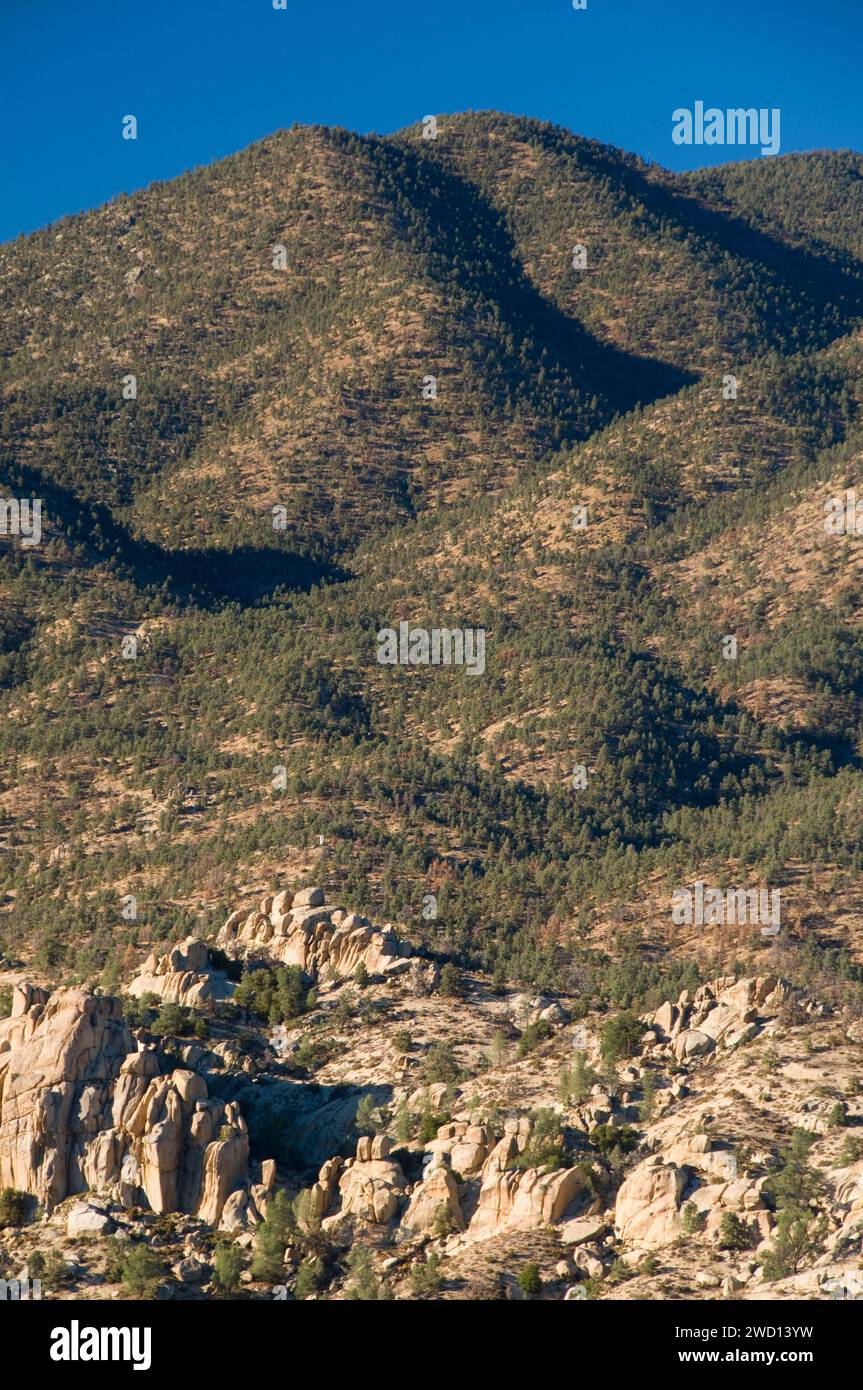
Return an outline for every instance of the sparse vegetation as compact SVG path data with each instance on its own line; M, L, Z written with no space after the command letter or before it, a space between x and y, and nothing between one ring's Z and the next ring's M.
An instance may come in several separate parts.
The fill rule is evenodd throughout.
M465 1220L475 1213L490 1148L530 1116L531 1134L501 1176L505 1185L576 1164L608 1230L620 1182L700 1111L699 1136L725 1131L777 1222L763 1272L768 1283L810 1267L837 1228L836 1168L860 1162L860 1079L836 1082L860 1061L847 1042L863 1014L858 902L863 744L862 601L848 538L825 536L824 498L853 485L863 445L862 156L819 152L676 174L537 120L475 112L447 118L451 140L298 128L0 248L0 493L44 498L45 544L31 549L0 536L0 962L122 1001L151 1073L131 1076L171 1150L176 1094L158 1111L172 1067L207 1081L209 1101L176 1106L206 1137L171 1163L181 1187L212 1142L237 1135L221 1108L235 1098L249 1127L254 1159L243 1189L266 1210L250 1252L182 1215L225 1298L249 1278L305 1298L388 1298L462 1296L477 1271L465 1272L449 1205L440 1204L411 1248L390 1223L357 1219L350 1251L321 1214L345 1201L357 1135L393 1134L401 1148L374 1178L393 1185L400 1217L422 1188L425 1145L460 1148L455 1177ZM268 901L316 865L331 901L413 940L420 951L393 963L376 943L344 979L323 947L306 972L267 956ZM786 980L776 1024L763 1029L761 990L747 1047L673 1056L643 1020L667 1001L676 1046L681 994L732 975ZM237 895L261 934L246 963L211 946L208 959L237 989L194 1008L124 991L143 960L223 922ZM694 880L781 886L788 929L769 941L743 923L691 936L670 931L670 893ZM125 1207L119 1221L134 1237L99 1242L107 1279L130 1297L153 1297L185 1238L171 1216ZM488 636L483 680L445 666L406 670L375 659L381 623L455 624L460 614ZM547 1261L544 1230L494 1272L529 1297L560 1295ZM598 1238L607 1276L584 1281L589 1298L639 1277L662 1295L656 1256L633 1266L622 1238ZM76 1187L90 1180L89 1113L107 1071L45 1107L70 1105ZM773 1158L801 1057L817 1077L810 1119ZM30 1259L52 1290L100 1279L49 1249ZM4 1248L36 1212L33 1199L9 1187L0 1192ZM696 1261L707 1216L686 1201L674 1256ZM722 1251L752 1250L758 1229L726 1209L718 1233ZM584 277L560 253L579 227L597 250ZM315 1184L319 1142L339 1167L326 1194ZM601 1081L608 1122L590 1129L583 1107ZM444 387L429 410L418 387L430 362ZM581 1019L602 1053L600 1076L571 1025ZM122 369L146 361L136 399L122 396ZM275 1157L281 1187L260 1197L260 1163ZM739 405L721 395L729 364L745 383ZM288 273L273 273L275 239L290 247ZM721 659L726 630L741 636L736 660ZM590 524L577 536L572 509L585 503Z

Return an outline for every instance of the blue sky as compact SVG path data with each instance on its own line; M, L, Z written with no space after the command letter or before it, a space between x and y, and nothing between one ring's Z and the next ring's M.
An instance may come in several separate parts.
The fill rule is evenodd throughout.
M275 11L270 0L0 0L0 50L5 56L0 98L3 138L0 144L0 241L220 157L295 121L344 125L358 131L389 132L432 113L493 108L547 119L678 168L760 155L736 148L675 146L671 140L671 112L700 100L715 106L780 107L783 152L829 147L863 149L860 61L863 53L863 0L601 0L588 0L587 11L574 12L571 0L287 0L287 11ZM138 141L121 139L121 119L131 113L139 119Z

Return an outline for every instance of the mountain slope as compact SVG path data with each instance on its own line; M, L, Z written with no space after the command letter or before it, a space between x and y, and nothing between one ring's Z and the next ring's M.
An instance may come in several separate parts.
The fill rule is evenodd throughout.
M320 875L357 907L410 921L413 930L505 978L573 984L616 952L614 922L645 928L646 976L654 982L688 944L667 940L670 888L706 873L787 884L803 922L830 874L845 891L859 872L861 705L858 563L851 539L824 535L823 500L854 482L861 453L860 269L853 238L854 162L806 156L808 211L801 222L782 172L679 178L561 130L494 115L441 118L439 139L359 137L318 128L281 133L229 160L3 247L2 482L7 494L45 497L45 544L28 550L0 536L2 946L72 980L98 977L145 943L178 936L236 891L263 891L281 874ZM487 629L486 673L379 665L376 633L400 623ZM842 918L828 949L848 949L835 969L858 972L856 932ZM589 245L586 271L571 270L572 236ZM122 376L137 368L138 399L122 400ZM800 971L814 969L801 933L793 939ZM737 661L721 657L727 634L738 635ZM584 504L589 525L576 532L572 509ZM127 893L139 902L136 920L121 915ZM437 399L422 398L426 376L438 377ZM428 894L437 897L438 919L421 915ZM285 506L285 529L274 531L272 507Z

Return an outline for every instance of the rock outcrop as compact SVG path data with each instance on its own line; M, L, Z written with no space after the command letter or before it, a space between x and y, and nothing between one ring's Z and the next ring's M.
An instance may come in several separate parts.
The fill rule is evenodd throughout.
M186 1211L216 1225L228 1196L246 1180L249 1150L248 1131L237 1105L209 1098L205 1080L193 1071L178 1069L163 1075L154 1049L137 1050L123 1018L120 999L61 988L47 999L25 987L15 992L12 1016L0 1023L0 1183L34 1195L49 1210L69 1195L82 1192L105 1193L125 1207L144 1206L157 1212Z
M394 1219L398 1213L406 1185L405 1177L399 1164L382 1158L367 1158L363 1156L361 1140L357 1160L348 1160L339 1183L342 1214L355 1216L370 1223L385 1225Z
M641 1163L629 1174L619 1189L615 1210L615 1228L618 1238L634 1245L650 1249L669 1243L681 1234L680 1206L687 1179L683 1169L672 1163L666 1163L662 1157L652 1156Z
M356 1157L345 1161L329 1160L322 1167L318 1181L310 1190L313 1212L320 1217L328 1217L330 1225L350 1216L360 1221L377 1225L386 1225L395 1219L401 1208L407 1185L404 1174L399 1164L389 1160L393 1142L384 1136L362 1137L358 1140Z
M575 1203L585 1191L585 1176L580 1168L549 1170L511 1167L523 1147L530 1128L507 1134L493 1149L484 1163L476 1164L476 1155L484 1151L488 1136L486 1128L450 1125L442 1128L479 1130L467 1147L477 1176L466 1184L465 1197L470 1201L471 1213L467 1216L458 1179L451 1166L449 1154L461 1148L463 1135L448 1134L430 1143L422 1180L410 1187L400 1166L392 1157L392 1141L383 1136L358 1140L356 1159L327 1161L311 1191L313 1211L329 1227L340 1224L347 1215L369 1224L384 1225L398 1221L399 1237L465 1232L467 1239L483 1239L504 1231L530 1231L563 1221L573 1213Z
M188 1007L197 1007L211 1000L229 999L235 986L223 974L210 966L208 949L205 941L191 937L161 956L152 953L144 963L140 972L128 987L129 994L138 997L150 993L165 1001Z
M464 1121L448 1123L440 1128L436 1138L425 1145L425 1152L435 1155L446 1155L453 1169L463 1177L471 1177L480 1172L486 1159L495 1147L494 1133L490 1126L473 1124Z
M585 1181L582 1170L576 1167L546 1171L536 1168L515 1169L508 1166L519 1151L516 1135L505 1136L495 1148L484 1166L476 1209L469 1223L469 1233L475 1237L507 1230L531 1230L565 1220L575 1200L584 1191Z
M229 955L240 958L255 957L299 967L314 980L326 970L338 977L352 976L361 963L371 975L401 973L408 970L413 949L410 943L399 939L389 928L377 929L366 919L335 905L325 906L323 889L311 888L295 893L289 906L287 892L265 897L257 909L248 914L238 910L230 915L218 934L217 943Z
M834 1111L853 1129L860 1121L859 1084L848 1060L834 1087L824 1086L813 1054L792 1050L797 1020L828 1020L830 1011L772 976L714 980L647 1015L636 1053L575 1088L569 1070L573 1047L599 1065L597 1034L581 1024L568 1036L569 1012L544 995L504 995L475 985L463 999L427 998L428 972L439 969L391 935L325 902L320 888L263 899L257 912L229 918L219 938L227 954L246 959L254 971L265 961L295 964L320 981L313 1008L275 1028L261 1015L210 1006L229 992L204 943L192 938L146 962L129 990L208 1011L207 1027L157 1044L145 1027L129 1032L120 1000L75 989L43 990L15 983L10 1016L0 1022L0 1183L37 1196L52 1227L91 1258L102 1237L130 1232L171 1242L175 1279L188 1297L211 1278L212 1231L226 1233L245 1251L253 1249L278 1185L275 1160L250 1167L250 1137L279 1154L289 1197L318 1170L296 1210L301 1229L284 1250L285 1281L293 1280L306 1238L323 1231L336 1247L390 1251L380 1271L402 1289L413 1263L427 1251L462 1280L465 1270L485 1268L498 1237L535 1232L563 1288L578 1278L602 1281L618 1260L651 1279L645 1253L666 1246L663 1264L692 1263L690 1287L706 1296L750 1296L777 1228L769 1188L778 1164L771 1133L757 1119L775 1096L784 1124L818 1135L829 1174L817 1199L830 1221L816 1268L835 1271L840 1297L848 1264L858 1258L863 1168L853 1132L841 1138ZM523 1029L541 1019L551 1024L535 1057L491 1062L487 1048L517 1018ZM726 1269L713 1267L732 1212L747 1238ZM440 1079L434 1047L444 1037L453 1051L458 1081ZM373 978L366 992L341 985L361 962ZM360 1137L350 1158L360 1108L379 1133ZM609 1154L618 1132L625 1162L622 1172ZM293 1061L312 1052L324 1041L322 1064ZM363 1000L354 1019L340 1007L343 998ZM420 1070L424 1050L437 1067ZM741 1141L754 1121L753 1144ZM737 1050L752 1040L755 1056ZM829 1024L819 1032L833 1045Z
M460 1231L464 1229L465 1221L460 1201L458 1184L446 1161L439 1157L434 1159L427 1169L422 1182L416 1185L401 1221L401 1229L404 1234L416 1234Z
M113 1144L102 1141L99 1132L110 1113L113 1089L123 1061L135 1046L123 1018L120 999L94 997L76 989L57 990L50 998L25 986L14 989L12 1015L0 1023L0 1186L7 1185L35 1195L49 1208L69 1194L85 1190L95 1148L101 1148L106 1167L114 1164Z
M683 990L675 1005L667 1000L654 1014L642 1016L649 1030L645 1035L645 1047L652 1048L657 1056L672 1053L679 1062L711 1053L717 1048L732 1049L754 1039L761 1032L766 1021L775 1018L790 995L789 986L774 975L737 980L733 977L720 977L701 986L690 996L689 990Z

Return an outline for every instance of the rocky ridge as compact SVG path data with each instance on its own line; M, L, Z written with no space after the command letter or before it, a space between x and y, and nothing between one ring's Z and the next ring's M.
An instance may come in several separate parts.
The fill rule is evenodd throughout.
M560 1297L764 1296L764 1263L777 1238L777 1214L771 1188L778 1150L796 1128L824 1153L825 1182L816 1206L826 1224L822 1247L810 1266L770 1285L770 1297L829 1296L830 1281L847 1297L859 1266L863 1225L863 1155L839 1150L839 1138L863 1123L855 1070L862 1060L859 1024L843 1021L777 976L719 977L642 1015L630 1055L610 1064L604 1053L602 1015L582 1015L577 1001L494 990L482 976L465 975L455 996L441 997L439 964L418 954L393 931L326 904L321 889L265 897L256 910L232 913L212 944L190 939L145 961L125 992L139 1003L148 996L192 1011L211 1031L195 1042L154 1037L151 1028L126 1020L122 999L68 987L47 991L17 981L10 1016L0 1022L0 1184L35 1197L44 1216L16 1238L15 1250L41 1230L74 1242L138 1231L155 1217L169 1220L180 1258L202 1266L182 1296L207 1296L209 1231L252 1251L277 1192L304 1193L303 1222L332 1256L366 1245L398 1292L400 1274L434 1254L468 1286L490 1276L498 1252L511 1261L544 1250L546 1285ZM273 964L295 965L317 990L310 1014L276 1025L251 1018L232 1001L225 958L251 972ZM298 1075L294 1059L329 1038L322 1059ZM430 1061L445 1055L461 1064L449 1079L435 1079ZM740 1223L743 1250L723 1249L728 1216ZM576 1094L561 1084L578 1057L586 1082ZM287 1248L285 1279L292 1279L299 1256ZM351 982L360 965L367 974L359 999ZM656 1291L657 1261L667 1285L687 1292ZM296 1145L288 1159L275 1152L286 1137ZM845 1094L843 1128L835 1125L835 1109Z

